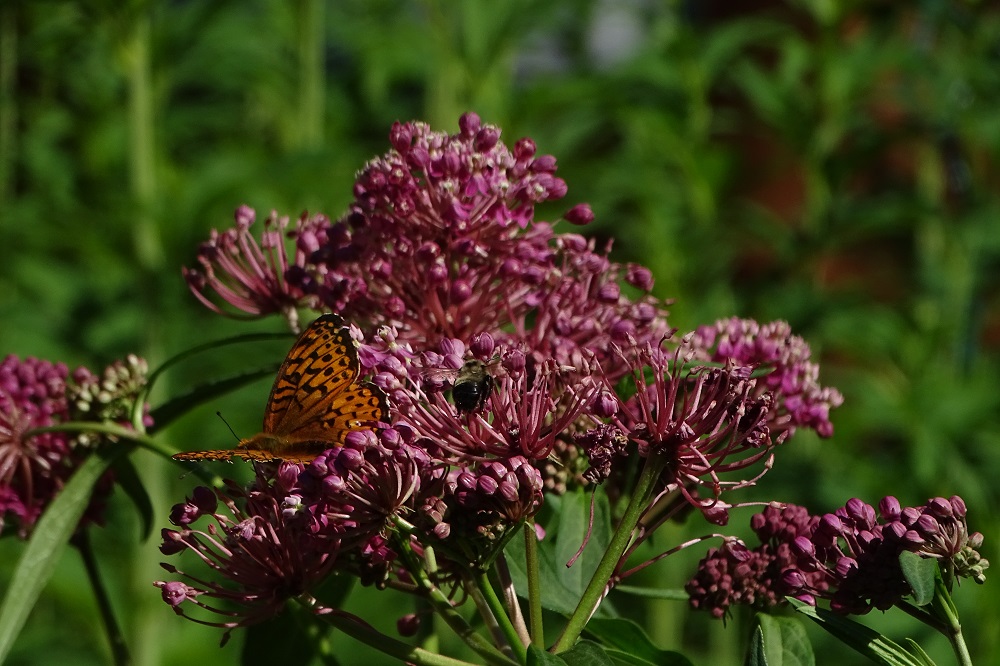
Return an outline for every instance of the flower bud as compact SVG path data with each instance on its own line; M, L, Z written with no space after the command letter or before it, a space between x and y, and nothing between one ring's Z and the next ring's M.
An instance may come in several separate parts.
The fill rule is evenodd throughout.
M585 203L581 203L571 208L564 214L563 219L572 224L581 226L591 223L595 217L590 205Z

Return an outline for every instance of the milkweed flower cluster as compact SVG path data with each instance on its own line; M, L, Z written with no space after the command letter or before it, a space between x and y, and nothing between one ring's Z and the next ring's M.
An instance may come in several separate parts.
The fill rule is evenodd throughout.
M41 514L101 437L87 432L32 432L36 430L72 421L113 422L128 425L137 394L145 383L146 362L135 355L114 363L99 376L82 366L70 374L66 365L29 357L22 360L10 354L0 364L0 530L13 520L20 536L26 537ZM101 522L105 500L112 488L112 475L108 472L99 483L83 520L87 522Z
M876 509L857 498L832 513L812 517L802 506L771 506L752 518L751 525L762 544L751 550L742 545L711 550L700 563L696 575L686 586L692 608L706 610L718 618L724 617L731 606L741 604L767 609L783 603L787 595L815 606L818 599L828 600L831 610L843 614L867 614L871 609L887 610L912 592L901 570L899 555L906 551L937 560L946 574L983 583L989 562L980 555L983 534L968 531L965 505L961 497L933 498L921 507L902 507L896 497L884 497Z
M317 495L304 491L324 457L304 467L286 465L254 486L266 509L252 516L256 539L266 539L268 529L285 544L327 552L327 560L310 554L278 575L260 573L245 592L255 599L291 598L324 567L354 572L367 582L413 590L424 589L416 565L430 548L435 552L435 581L456 581L491 564L520 523L538 513L548 492L602 483L611 498L627 496L629 456L660 460L649 509L668 495L720 525L729 517L724 494L751 484L770 467L773 450L798 426L830 435L829 410L841 403L838 392L821 387L807 346L784 325L732 320L681 336L667 324L667 303L653 296L653 276L646 267L611 261L611 247L575 233L557 233L553 224L535 219L535 206L560 200L567 192L552 156L540 155L530 138L505 146L497 129L466 113L455 135L432 131L425 123L396 123L390 134L391 151L365 165L356 178L353 202L341 219L304 215L293 223L271 214L259 243L250 235L255 213L241 207L234 230L215 232L198 253L198 268L184 271L190 288L211 309L239 315L282 314L295 326L295 308L335 311L351 322L363 375L387 394L392 416L375 431L351 434L353 443L341 451L379 462L359 476L383 494L366 494L340 477L322 477L326 492L336 493L343 510L326 510ZM195 538L191 523L165 535L165 553L193 549L222 576L241 583L244 557L228 545L251 510L199 534L226 534L222 539ZM222 593L216 584L187 577L185 583L158 582L168 603ZM476 404L467 410L448 400L448 389L478 381ZM563 213L562 221L581 226L594 219L589 206L580 203ZM246 624L262 617L255 608L222 627ZM303 515L320 521L299 537ZM478 376L462 376L471 363ZM231 490L224 497L248 501Z

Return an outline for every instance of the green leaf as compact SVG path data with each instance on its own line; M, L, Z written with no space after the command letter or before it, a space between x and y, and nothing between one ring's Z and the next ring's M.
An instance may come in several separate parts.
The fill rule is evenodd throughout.
M569 650L558 655L563 658L565 663L571 666L613 666L613 661L601 646L591 641L581 640Z
M598 639L604 646L618 650L607 650L618 661L631 664L654 664L666 666L691 666L691 662L683 655L677 652L664 650L656 646L639 625L630 620L616 618L608 619L594 618L587 624L586 633Z
M36 601L52 574L58 561L89 503L94 485L116 458L132 449L128 446L121 445L102 449L85 460L50 504L38 521L13 573L10 586L0 606L0 664L5 661L15 640L23 627Z
M567 662L562 659L560 655L554 655L534 645L529 645L527 652L527 666L566 666Z
M278 364L206 383L198 386L191 391L175 398L152 410L150 414L154 422L154 426L149 429L150 434L166 426L195 407L264 377L274 376L278 369Z
M751 640L751 647L746 663L759 666L813 666L815 662L814 654L802 623L793 618L772 616L761 612L756 617L758 627Z
M140 533L143 541L149 538L152 530L154 512L151 500L145 488L130 457L123 457L115 462L114 466L116 483L122 488L135 506L141 522Z
M555 539L554 560L561 564L560 577L562 585L573 593L577 600L583 594L610 542L612 532L609 501L601 488L592 494L579 489L575 492L564 495ZM586 546L570 568L566 566L575 556L586 539ZM591 505L594 513L591 524Z
M746 666L769 666L767 655L766 641L762 627L758 624L754 629L749 646L745 663Z
M934 666L925 655L914 655L888 638L869 628L845 617L835 614L828 610L814 607L797 600L788 598L795 610L809 617L825 630L860 653L877 663L892 666Z
M309 664L319 652L319 644L332 629L329 624L315 621L315 616L296 604L290 604L278 615L250 628L243 643L240 661L241 666L273 666L277 664Z
M900 554L899 559L903 575L913 591L913 597L915 605L922 606L929 604L933 599L935 591L935 578L938 574L938 563L934 558L922 558L916 553L905 551Z
M558 525L538 546L539 576L542 594L541 607L569 616L575 608L606 547L610 537L610 509L604 492L598 492L595 502L595 518L590 541L581 556L572 567L567 568L566 564L574 555L585 537L590 510L590 494L579 491L559 497ZM515 538L510 541L505 550L507 561L515 587L523 594L528 588L523 540ZM609 615L609 605L606 600L596 612L600 615Z

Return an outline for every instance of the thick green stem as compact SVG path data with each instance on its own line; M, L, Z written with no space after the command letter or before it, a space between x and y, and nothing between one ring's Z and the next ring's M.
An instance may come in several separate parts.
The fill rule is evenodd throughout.
M541 590L539 572L538 545L534 522L530 521L525 523L523 527L526 557L525 565L527 573L530 633L532 638L532 643L537 647L544 647L543 620L541 602Z
M551 650L557 654L567 650L574 645L602 599L621 558L630 544L634 530L651 498L655 484L665 464L665 458L651 453L647 458L642 472L637 482L629 504L592 578L560 637Z
M931 605L931 614L942 622L946 628L944 632L951 644L959 666L972 666L971 656L963 636L957 610L952 600L948 589L940 575L935 577L935 593Z
M506 610L485 573L481 573L475 579L475 583L492 614L494 619L507 642L520 662L524 664L526 657L526 648L507 614Z
M72 542L80 553L92 588L94 592L99 611L111 649L114 665L119 666L128 666L132 661L126 641L115 616L111 601L99 571L96 558L89 537L89 528L83 528L73 537Z

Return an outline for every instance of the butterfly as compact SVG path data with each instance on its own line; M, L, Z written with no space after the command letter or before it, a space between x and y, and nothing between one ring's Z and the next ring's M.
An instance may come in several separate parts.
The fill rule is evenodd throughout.
M326 314L314 320L293 345L278 372L267 403L261 433L241 440L235 449L181 452L172 457L177 460L228 460L235 456L246 460L263 461L282 460L298 463L307 463L327 449L343 445L346 435L352 430L369 429L386 417L388 410L387 398L381 389L369 383L357 381L360 370L356 347L343 320L335 314Z

